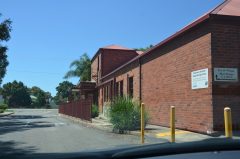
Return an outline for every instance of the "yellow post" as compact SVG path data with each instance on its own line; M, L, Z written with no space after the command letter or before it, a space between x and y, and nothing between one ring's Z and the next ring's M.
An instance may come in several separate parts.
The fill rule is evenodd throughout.
M224 114L225 128L225 136L229 138L232 138L232 124L231 109L229 107L225 107L224 110Z
M170 111L170 124L171 138L171 142L174 143L175 141L175 107L173 106L171 106Z
M144 144L144 129L145 125L144 120L144 103L142 103L141 106L141 143Z

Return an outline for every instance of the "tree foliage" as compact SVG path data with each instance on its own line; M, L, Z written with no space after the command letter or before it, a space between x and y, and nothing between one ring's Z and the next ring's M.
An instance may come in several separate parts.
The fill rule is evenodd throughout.
M33 86L30 90L30 94L34 96L35 97L37 97L35 98L37 99L32 101L32 105L36 107L43 107L47 105L48 104L49 104L48 102L51 97L51 96L50 92L46 92L44 91L40 88L36 86Z
M5 101L9 106L14 107L29 107L31 104L31 100L30 95L28 91L28 88L21 82L17 82L15 79L15 81L4 84L1 90L1 92Z
M55 103L58 104L62 102L68 101L67 100L69 95L69 91L75 86L70 82L68 81L64 81L60 83L59 84L56 88L57 92L56 96L54 98Z
M4 21L0 23L0 84L2 83L2 79L3 79L6 73L6 67L7 67L9 63L7 59L7 55L6 53L8 48L7 47L2 45L1 42L6 41L8 41L10 38L11 27L11 23L10 19L8 19L4 20ZM1 18L1 13L0 16Z
M67 72L65 76L63 77L66 79L72 77L80 77L80 81L90 81L91 79L91 61L89 57L85 52L80 58L81 59L73 61L70 65L71 70Z
M135 50L139 51L143 51L144 52L153 47L153 45L150 45L144 48L136 48Z

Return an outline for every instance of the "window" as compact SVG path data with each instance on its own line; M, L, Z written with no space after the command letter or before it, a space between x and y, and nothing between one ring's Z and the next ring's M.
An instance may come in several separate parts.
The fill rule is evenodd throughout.
M119 94L122 98L123 96L123 81L120 81L120 82L119 86L120 84L119 89Z
M116 82L115 93L116 96L121 96L122 98L123 94L123 79L122 81Z
M133 77L129 77L128 80L128 89L129 97L133 97Z
M107 85L106 87L106 101L110 100L109 99L109 90Z
M119 96L119 82L116 82L116 88L115 89L116 97Z
M106 100L106 87L104 87L103 90L104 93L103 94L104 103Z
M112 80L109 86L109 99L111 102L112 99L114 90L113 89L113 82Z
M104 90L104 96L103 94L104 98L104 102L112 100L111 99L111 85L107 85L103 88Z
M107 86L108 90L108 98L107 98L109 102L111 99L111 84L110 84Z

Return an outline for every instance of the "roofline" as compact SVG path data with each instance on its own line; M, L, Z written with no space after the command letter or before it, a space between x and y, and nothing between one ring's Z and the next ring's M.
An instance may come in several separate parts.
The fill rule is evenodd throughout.
M210 13L211 14L217 14L224 6L228 4L231 0L224 0L224 2L223 2L213 9Z
M118 50L131 51L136 51L133 49L127 49L129 50L125 49L118 49L104 48L99 48L97 52L95 54L91 60L91 62L96 58L99 53L100 55L100 50ZM136 52L136 54L137 54L137 53Z
M108 80L97 85L96 86L96 87L100 87L114 80L114 78L112 78Z
M133 62L138 59L139 59L144 56L147 55L158 48L166 44L174 39L179 36L196 26L202 23L208 19L213 14L215 14L220 10L228 3L232 0L225 0L220 4L215 7L211 10L206 13L202 16L191 23L182 28L182 29L169 37L164 40L153 47L149 49L145 52L137 56L131 60L117 68L108 74L102 77L101 79L103 79L112 74L116 72L122 68Z
M119 70L124 67L138 59L139 59L144 56L150 53L160 47L164 45L174 39L180 35L184 33L190 29L200 24L209 18L210 16L209 12L203 16L195 21L186 26L179 31L167 38L158 44L149 49L145 52L137 56L131 60L117 68L108 74L102 77L101 79L103 79Z

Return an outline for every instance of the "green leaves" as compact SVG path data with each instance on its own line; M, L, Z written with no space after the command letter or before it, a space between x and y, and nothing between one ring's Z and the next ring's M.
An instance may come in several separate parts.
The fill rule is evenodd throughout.
M8 105L4 104L0 104L0 113L3 113L8 107Z
M58 104L61 102L63 102L67 101L68 95L69 97L69 92L74 86L71 82L65 81L61 82L63 83L59 83L59 84L56 88L57 92L56 96L54 98L55 103Z
M119 97L115 98L111 104L110 111L110 122L113 124L114 130L118 130L119 133L124 133L122 132L138 129L140 126L140 117L141 119L140 113L140 109L139 102L135 102L130 98L125 96L123 97ZM148 119L146 111L145 114L145 123L147 123Z
M150 45L144 48L136 48L135 50L139 51L143 51L144 52L153 47L153 45Z
M51 94L48 92L43 91L43 90L36 86L33 86L30 90L30 94L35 97L36 97L36 99L32 99L32 105L35 107L42 107L46 106L47 103L48 105L47 100L48 102L51 97Z
M7 67L9 63L7 59L6 50L7 52L7 47L0 44L0 85L2 82L2 80L6 73L6 67ZM0 22L0 42L3 41L8 41L10 39L11 25L12 22L8 19L4 20L1 24ZM1 17L1 13L0 15Z
M11 82L4 84L2 89L1 92L4 98L5 102L6 103L10 106L15 107L29 107L31 104L31 100L30 95L28 91L28 88L21 82L13 81L11 84Z
M91 117L94 118L98 116L99 115L98 106L95 104L92 105Z
M89 57L85 52L80 58L81 59L73 61L70 65L71 70L67 72L65 76L63 77L66 79L72 77L80 77L80 80L83 81L90 81L91 79L91 61Z
M11 23L12 23L10 19L8 19L4 20L1 24L0 22L0 40L3 41L8 41L10 38L10 33L12 29L11 27Z

